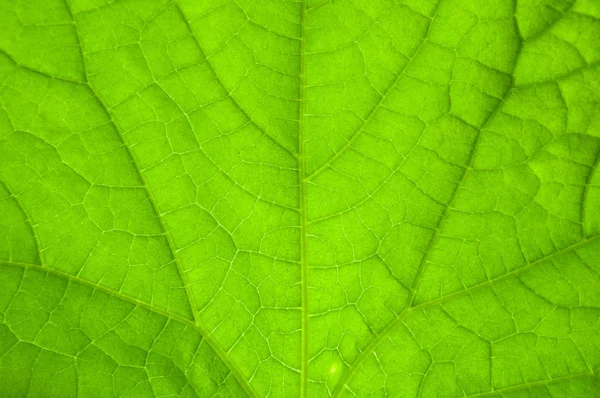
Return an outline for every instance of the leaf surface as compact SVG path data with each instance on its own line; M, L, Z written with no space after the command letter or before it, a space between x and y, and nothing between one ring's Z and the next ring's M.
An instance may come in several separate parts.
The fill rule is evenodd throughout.
M229 0L52 0L21 2L0 2L0 373L0 395L10 397L206 397L210 396L411 397L597 397L600 362L600 4L597 0L403 0L251 1Z

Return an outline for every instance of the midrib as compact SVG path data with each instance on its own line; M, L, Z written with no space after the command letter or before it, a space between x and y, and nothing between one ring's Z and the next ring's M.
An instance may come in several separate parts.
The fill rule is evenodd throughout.
M301 2L300 19L301 32L300 39L300 59L299 82L299 98L298 133L299 145L298 168L299 198L300 220L300 246L301 268L302 308L301 335L301 368L300 393L301 397L308 397L308 391L309 338L308 325L309 321L308 290L307 226L306 189L307 185L306 174L305 137L305 62L306 0Z

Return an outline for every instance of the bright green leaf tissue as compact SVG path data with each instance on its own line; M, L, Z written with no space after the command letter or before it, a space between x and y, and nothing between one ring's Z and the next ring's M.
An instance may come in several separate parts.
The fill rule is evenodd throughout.
M9 397L407 397L600 397L600 72L600 3L596 0L302 0L46 0L26 1L0 0L0 397Z

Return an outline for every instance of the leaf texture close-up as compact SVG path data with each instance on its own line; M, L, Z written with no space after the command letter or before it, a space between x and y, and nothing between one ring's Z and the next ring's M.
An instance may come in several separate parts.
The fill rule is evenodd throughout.
M476 397L600 397L600 0L0 0L0 397Z

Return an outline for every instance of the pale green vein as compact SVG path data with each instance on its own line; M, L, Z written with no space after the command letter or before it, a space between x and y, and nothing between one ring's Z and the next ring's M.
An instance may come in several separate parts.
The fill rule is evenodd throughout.
M132 163L141 182L143 187L147 194L153 211L156 216L165 235L171 255L175 263L186 292L187 297L189 302L194 320L198 324L198 311L196 301L190 289L190 285L186 278L184 270L179 259L170 235L159 210L156 200L139 166L139 162L134 155L124 137L109 108L102 98L97 94L89 82L88 74L85 65L85 57L83 61L86 80L84 84L87 85L92 94L97 100L106 115L115 129L123 147ZM83 57L83 50L81 49L81 53ZM76 27L75 19L73 21ZM75 28L78 37L77 28Z
M35 244L38 255L38 257L40 264L44 264L43 253L41 249L41 245L38 234L36 233L35 226L32 221L28 213L26 212L24 207L17 195L16 195L6 183L0 182L5 188L9 194L15 201L19 209L25 218L27 222L31 229L32 236Z
M65 6L71 19L75 31L75 35L77 42L77 47L79 51L80 56L84 74L85 81L87 82L89 81L88 77L87 68L84 57L82 44L77 26L73 12L68 0L64 0Z
M117 132L122 144L128 155L147 193L150 203L163 231L164 231L170 252L175 263L185 289L189 304L191 308L194 324L197 329L205 330L207 340L212 348L235 376L241 386L249 396L257 396L252 387L248 382L239 369L231 362L221 346L206 330L202 324L198 315L198 310L196 301L192 292L183 267L180 260L177 255L174 244L159 210L156 199L145 178L139 167L139 162L134 155L126 141L109 108L102 98L96 94L92 86L88 83L87 72L84 60L84 69L86 77L86 84L101 106Z
M253 119L237 101L233 96L233 93L228 90L218 76L209 58L201 47L200 42L196 36L192 27L189 22L187 17L179 3L175 1L175 4L179 12L195 40L202 57L205 61L218 82L228 95L234 104L250 122L253 125L264 135L277 146L294 158L298 159L298 155L290 148L281 143L267 131L267 129L263 128L256 123Z
M413 305L420 284L428 261L439 238L440 234L443 229L449 213L454 207L460 188L465 182L468 176L471 171L479 141L481 136L481 132L499 111L512 92L514 88L511 86L506 92L504 97L490 114L479 131L474 141L468 163L459 181L458 181L447 206L445 206L444 211L441 215L434 233L425 250L425 254L420 263L413 287L409 295L408 304L408 308Z
M533 83L521 84L515 84L515 88L524 88L540 86L546 84L568 79L586 70L596 68L600 66L600 61L595 61L577 68L573 69L569 71L552 78L551 80L546 80L538 81Z
M563 382L575 379L583 379L592 377L596 377L594 373L583 373L577 374L553 378L549 380L542 380L504 388L496 389L492 391L488 392L475 394L464 396L465 398L478 397L489 397L494 395L503 393L535 388Z
M415 313L453 300L471 294L475 291L517 276L522 273L527 271L544 262L549 261L556 257L590 244L600 238L600 234L596 236L586 239L555 252L536 261L496 278L490 279L484 282L470 286L466 289L458 291L435 300L428 301L416 306L405 309L379 334L370 343L363 351L344 375L337 386L333 396L338 398L360 366L395 329L409 316Z
M299 135L298 180L299 185L300 229L301 278L302 298L302 324L301 363L301 384L300 393L302 397L308 397L309 374L309 343L310 339L309 326L309 319L310 311L308 303L309 283L309 271L307 240L308 231L307 200L307 194L306 190L307 186L305 145L305 62L306 22L307 0L303 0L301 5L300 18L301 33L300 40L300 64L299 87L299 110L298 121Z
M190 284L187 279L185 272L177 255L174 244L158 208L156 200L138 165L138 162L133 153L130 149L107 106L97 94L96 97L116 129L125 149L132 160L132 162L144 186L149 198L149 201L164 232L169 248L182 280L194 318L194 324L199 328L206 330L202 324L198 316L198 310L196 301L190 289ZM232 362L228 360L228 357L218 342L206 331L207 340L210 344L212 349L216 352L223 362L227 364L232 372L236 374L236 378L244 390L251 396L257 395L251 386L242 374Z
M441 0L437 4L430 21L426 32L424 36L411 57L401 69L388 87L381 96L378 102L374 106L355 132L337 152L321 166L310 174L306 179L311 179L319 175L345 153L354 143L359 138L360 134L373 118L377 112L376 112L383 104L388 96L397 85L421 50L429 35L432 24L440 4Z
M453 208L460 189L472 169L481 133L494 118L502 108L505 103L513 91L515 81L513 76L510 87L508 87L502 98L484 121L475 138L467 164L459 182L456 185L449 202L439 220L436 229L425 250L425 255L420 263L417 275L414 282L413 288L409 296L408 303L408 307L412 307L425 269L428 261L435 246L445 223L449 212ZM514 72L523 48L523 42L520 41L513 64L513 72ZM516 30L517 28L516 19L514 23Z
M8 266L34 270L52 275L70 282L78 284L118 299L124 302L146 310L150 312L173 320L192 328L198 332L229 370L246 394L250 397L258 396L252 388L247 382L239 369L229 358L229 357L212 336L211 333L200 324L196 323L191 320L171 312L151 305L147 303L95 283L55 269L34 264L30 264L18 262L9 262L0 260L1 266Z
M17 67L28 71L48 78L54 80L61 81L78 85L86 85L86 81L81 81L55 75L32 68L20 63L10 54L6 51L0 48L0 54L2 54L12 62Z
M472 167L481 132L500 110L505 102L509 98L514 86L514 76L511 85L506 91L503 97L496 106L490 113L480 128L474 141L467 165L462 175L453 192L448 204L445 208L443 213L440 217L436 229L425 250L425 254L420 262L417 273L405 307L399 314L371 343L361 354L344 375L342 379L335 389L334 396L339 396L344 386L349 382L357 367L380 343L394 328L399 323L409 314L411 309L418 308L413 306L420 283L428 261L439 237L445 221L456 200L459 189L463 184ZM522 48L522 41L521 41L513 63L513 72L516 67ZM517 28L516 19L514 23L516 30Z
M309 12L319 8L327 4L332 2L332 0L323 0L315 4L310 7L306 8L306 12Z
M587 235L586 227L586 223L587 211L586 211L589 194L590 189L592 185L592 180L598 169L600 161L600 148L597 151L596 157L588 175L586 181L584 189L581 200L581 207L580 212L581 222L583 230L584 235Z
M559 256L590 244L600 239L600 235L596 235L576 243L554 252L535 261L527 264L520 268L514 270L503 275L471 286L464 290L461 290L447 295L438 299L428 301L416 306L412 307L412 310L428 308L440 304L447 302L470 293L474 290L482 288L512 278L533 268L546 261L549 261Z
M119 291L114 290L86 279L50 267L37 264L32 264L20 262L0 260L0 264L7 266L17 267L36 270L40 272L44 272L69 281L98 291L121 300L128 303L145 309L153 313L172 319L189 326L196 327L195 323L191 320L182 316L161 308L152 306L148 303L127 295Z
M542 29L531 36L525 39L525 41L533 41L539 38L556 26L565 16L573 7L577 0L572 0L570 4L562 11L562 14Z
M152 208L160 224L161 228L165 233L166 238L171 255L176 265L188 297L194 319L198 322L196 302L190 289L190 285L186 278L184 270L179 259L170 235L159 210L157 204L155 197L138 165L139 162L131 150L112 115L109 109L100 96L96 95L92 87L88 85L95 96L118 133L123 147L126 151L139 177L148 196Z

